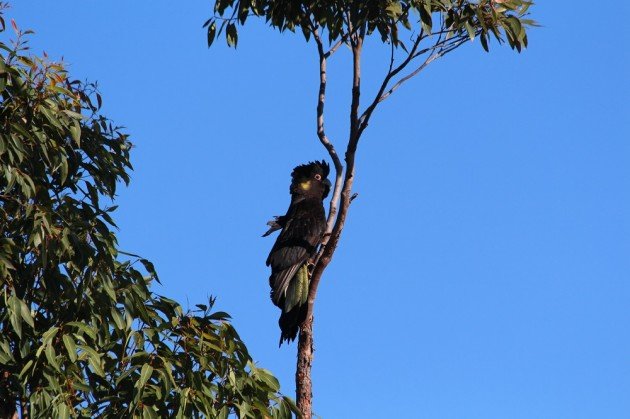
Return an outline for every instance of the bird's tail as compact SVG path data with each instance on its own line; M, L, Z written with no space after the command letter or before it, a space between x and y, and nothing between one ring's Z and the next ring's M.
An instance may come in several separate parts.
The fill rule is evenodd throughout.
M279 321L281 332L280 344L285 341L289 342L295 339L300 324L305 320L310 279L307 264L294 266L284 271L273 274L270 279L270 284L272 288L271 296L273 301L282 311Z
M271 298L273 303L283 310L286 304L285 302L288 296L293 295L289 291L293 279L300 268L302 264L296 264L283 270L272 272L272 273L269 279L269 284L271 288Z
M287 341L287 344L296 339L300 324L306 319L307 305L303 304L303 305L294 307L293 309L288 312L282 312L279 319L279 324L281 331L279 346L281 346L283 342Z

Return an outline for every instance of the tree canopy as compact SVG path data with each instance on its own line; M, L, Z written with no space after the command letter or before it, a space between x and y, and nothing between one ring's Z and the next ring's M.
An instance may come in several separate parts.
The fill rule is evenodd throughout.
M30 31L23 31L11 20L16 39L10 44L0 39L0 273L0 417L11 417L16 410L29 417L226 417L232 413L242 417L290 417L296 406L279 392L279 383L270 372L256 366L225 312L212 311L213 300L196 306L194 312L185 312L179 303L150 291L150 285L159 279L152 263L142 257L119 250L115 233L114 200L119 183L129 183L131 144L126 133L101 113L102 99L95 84L74 80L61 62L27 54ZM0 3L0 31L5 32L5 24Z
M464 35L472 39L479 36L482 47L487 50L491 34L499 43L504 41L504 33L510 46L519 50L527 46L526 27L535 23L526 17L529 9L533 2L525 0L390 0L368 1L331 1L311 0L305 1L277 0L215 0L214 5L214 15L206 21L208 44L212 44L216 36L224 32L228 45L236 47L238 40L237 25L244 25L249 17L263 17L270 26L282 31L301 31L307 42L317 30L328 32L328 42L347 41L352 33L362 31L367 35L378 34L383 42L387 42L406 51L411 47L405 38L415 39L431 34L440 35L448 39ZM406 31L408 36L402 36Z

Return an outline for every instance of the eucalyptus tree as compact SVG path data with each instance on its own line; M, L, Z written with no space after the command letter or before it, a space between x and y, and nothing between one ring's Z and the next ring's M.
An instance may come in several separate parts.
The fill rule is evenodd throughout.
M292 401L278 393L279 383L271 373L255 365L225 312L212 312L212 301L186 313L177 302L150 291L151 282L159 280L151 261L119 250L116 239L113 201L119 184L129 182L131 144L126 134L100 113L102 99L94 85L72 79L62 63L28 54L27 32L11 22L17 38L11 43L0 41L0 417L144 417L224 417L235 414L241 417L289 417L296 408ZM5 33L4 7L0 3L0 31Z
M280 31L302 32L306 43L313 41L314 53L318 55L319 77L316 111L316 135L334 163L335 181L328 217L327 234L314 262L308 299L308 315L300 329L296 378L297 405L305 417L310 417L312 408L312 388L310 374L313 354L312 315L319 282L338 245L353 198L353 184L356 174L356 152L361 138L379 104L387 99L409 80L435 61L477 38L483 50L488 51L492 42L503 43L520 52L528 43L526 29L536 23L527 17L532 1L522 0L378 0L373 1L297 0L214 0L214 14L206 22L208 45L212 44L219 35L224 34L228 45L236 47L238 40L238 27L246 24L250 18L262 18L274 29ZM352 81L348 87L352 98L349 113L349 130L346 134L329 135L325 128L325 109L327 90L327 64L342 46L348 47L351 55ZM375 36L389 51L389 60L385 63L386 70L376 91L369 93L367 101L362 102L361 68L365 39ZM344 162L338 153L338 144L344 145Z

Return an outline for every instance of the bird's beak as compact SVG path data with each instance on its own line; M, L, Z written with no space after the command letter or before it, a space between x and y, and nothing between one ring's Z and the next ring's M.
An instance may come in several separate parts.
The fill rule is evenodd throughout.
M331 180L326 179L325 178L323 182L324 184L325 185L329 187L327 188L331 188L332 186L331 182L329 181Z

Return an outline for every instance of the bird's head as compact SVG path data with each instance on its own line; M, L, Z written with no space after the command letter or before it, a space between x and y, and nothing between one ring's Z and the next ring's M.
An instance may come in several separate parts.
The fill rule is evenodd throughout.
M291 175L292 179L290 190L291 195L295 196L312 197L316 197L322 199L326 198L330 191L331 187L331 182L326 178L329 174L330 170L329 164L322 160L313 162L295 167Z

